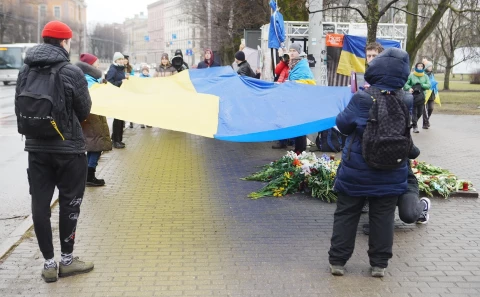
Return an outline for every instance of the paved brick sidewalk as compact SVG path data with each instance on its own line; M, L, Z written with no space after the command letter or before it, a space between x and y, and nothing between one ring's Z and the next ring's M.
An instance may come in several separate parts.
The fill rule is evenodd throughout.
M335 206L303 195L296 195L283 198L265 198L253 201L245 197L248 193L261 187L260 183L238 180L264 164L280 156L282 152L270 150L269 144L251 144L229 143L154 128L126 130L127 149L106 153L101 159L98 175L106 179L107 187L87 189L78 228L75 255L95 262L96 268L89 274L61 279L57 283L47 284L39 277L43 261L34 236L24 240L0 266L0 296L303 296L406 296L411 297L480 296L480 212L478 199L434 199L430 224L422 226L406 225L397 220L394 247L394 256L384 279L370 278L367 254L367 238L359 231L355 253L347 265L347 273L343 278L329 275L327 256ZM422 151L422 159L448 168L463 177L467 177L480 184L478 149L480 144L479 117L462 117L434 115L431 129L414 136ZM54 226L58 225L58 208L53 209ZM58 247L58 230L55 230L55 243ZM57 247L56 258L60 255Z

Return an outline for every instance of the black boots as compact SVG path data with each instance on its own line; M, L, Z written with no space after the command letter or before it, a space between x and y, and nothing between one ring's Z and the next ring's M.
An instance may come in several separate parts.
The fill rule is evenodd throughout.
M105 185L105 181L102 179L97 179L95 176L96 169L92 167L88 167L87 180L86 186L103 186Z

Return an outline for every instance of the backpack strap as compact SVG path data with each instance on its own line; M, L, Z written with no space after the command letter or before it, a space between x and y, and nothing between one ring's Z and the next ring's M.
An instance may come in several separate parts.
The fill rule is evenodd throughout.
M67 65L71 63L64 61L52 65L50 71L49 90L50 94L53 95L55 90L56 85L55 82L56 82L59 75L60 70ZM63 83L59 84L61 88L62 91L63 89Z

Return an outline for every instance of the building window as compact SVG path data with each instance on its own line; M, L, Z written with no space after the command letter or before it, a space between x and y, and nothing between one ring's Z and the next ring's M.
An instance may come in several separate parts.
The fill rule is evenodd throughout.
M40 5L40 16L44 18L45 16L46 18L46 5Z
M54 17L56 18L60 18L60 6L54 6Z

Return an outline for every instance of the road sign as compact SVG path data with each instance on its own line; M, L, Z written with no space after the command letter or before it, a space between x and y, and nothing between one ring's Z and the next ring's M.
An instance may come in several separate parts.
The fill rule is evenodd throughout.
M149 35L145 35L144 38L145 41L148 42L149 42L150 38L149 39Z
M172 39L174 39L174 41L177 37L178 36L174 33L173 35L172 33Z

